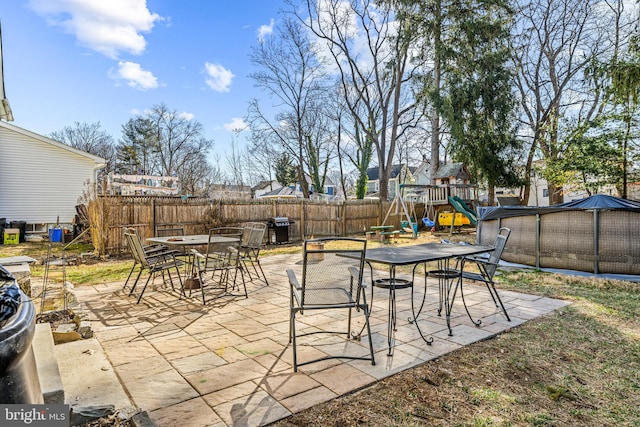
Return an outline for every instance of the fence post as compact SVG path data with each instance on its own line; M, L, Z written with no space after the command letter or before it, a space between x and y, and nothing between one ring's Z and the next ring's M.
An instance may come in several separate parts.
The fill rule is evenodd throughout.
M306 229L305 231L306 223L305 225L306 220L305 215L305 198L301 199L300 212L300 228L299 226L300 232L301 240L305 241L306 235Z
M346 201L345 199L341 205L340 210L341 232L341 236L346 236Z
M151 209L150 216L150 220L151 218L150 224L150 228L151 236L155 236L156 222L156 209L155 198L151 198L150 211Z

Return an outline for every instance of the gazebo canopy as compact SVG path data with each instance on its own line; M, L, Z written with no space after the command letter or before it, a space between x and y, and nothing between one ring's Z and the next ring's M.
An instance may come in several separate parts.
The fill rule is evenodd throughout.
M601 194L597 194L587 198L556 205L545 207L505 206L477 207L478 217L479 221L503 218L532 215L550 213L571 210L591 210L595 209L602 210L620 210L640 212L640 203L616 197Z

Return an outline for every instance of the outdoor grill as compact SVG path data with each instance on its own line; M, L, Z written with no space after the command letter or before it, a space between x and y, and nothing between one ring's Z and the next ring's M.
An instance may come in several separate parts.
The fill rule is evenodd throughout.
M285 243L289 241L289 227L292 222L289 221L288 217L273 217L268 220L268 228L270 235L272 230L274 234L273 240L269 235L268 241L274 243Z

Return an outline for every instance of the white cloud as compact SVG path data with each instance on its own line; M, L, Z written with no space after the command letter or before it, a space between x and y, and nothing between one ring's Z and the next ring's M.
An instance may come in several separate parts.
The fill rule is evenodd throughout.
M232 118L230 122L223 125L223 127L226 131L231 132L237 132L242 131L248 127L248 124L241 118Z
M205 67L207 76L205 80L206 84L213 90L219 92L228 92L233 79L235 77L233 73L229 70L225 69L222 65L206 62Z
M49 24L60 27L66 32L76 37L78 43L115 60L121 50L134 54L140 54L144 52L146 45L146 40L140 33L149 32L153 27L155 22L164 18L149 11L146 4L146 0L111 0L107 1L85 0L29 0L29 7L39 15L46 19Z
M179 117L189 121L193 120L195 116L193 113L192 113L183 112L179 114Z
M274 19L271 19L269 25L261 25L257 31L258 35L258 39L261 44L264 40L265 36L269 35L273 33L274 23Z
M110 77L117 80L125 80L128 86L141 90L154 89L158 87L158 83L157 79L152 72L142 69L140 64L126 61L120 61L118 64L118 68L116 72L111 72Z

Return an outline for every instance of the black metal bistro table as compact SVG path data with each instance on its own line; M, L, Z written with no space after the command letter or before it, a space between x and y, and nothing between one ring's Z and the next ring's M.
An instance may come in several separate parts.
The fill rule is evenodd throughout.
M428 275L439 279L439 303L438 316L444 307L449 336L453 334L450 324L451 308L455 299L457 289L461 284L461 272L464 266L465 257L490 252L495 248L491 246L443 244L439 243L427 243L418 245L406 246L382 247L365 250L365 259L371 270L372 283L371 304L373 304L373 287L389 290L388 323L388 356L392 356L395 342L394 334L396 329L397 316L396 309L396 290L401 289L412 288L412 311L413 317L410 322L415 324L422 338L430 345L433 341L432 337L426 338L420 329L417 320L424 306ZM413 288L415 276L415 271L418 265L434 261L438 262L437 270L425 271L424 285L425 289L420 307L416 313L414 302ZM373 279L372 263L384 264L389 266L389 278ZM412 281L396 278L396 266L413 265ZM480 321L474 321L465 304L465 308L469 317L476 326L480 326ZM456 268L451 268L451 261L457 262ZM461 287L461 297L464 303L464 295Z

